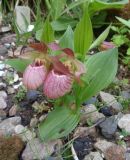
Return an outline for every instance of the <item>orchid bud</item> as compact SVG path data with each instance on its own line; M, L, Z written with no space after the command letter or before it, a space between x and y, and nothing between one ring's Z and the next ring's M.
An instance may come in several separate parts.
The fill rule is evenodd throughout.
M55 99L60 97L64 95L69 92L70 92L70 91L72 87L73 80L72 76L68 74L68 75L56 73L53 69L48 75L44 83L44 93L48 98Z
M29 89L36 89L41 85L42 85L45 79L47 74L47 70L44 65L38 65L34 64L36 65L29 65L26 69L23 75L23 84Z
M117 47L111 42L106 42L105 40L100 46L99 50L100 49L102 51L106 50Z

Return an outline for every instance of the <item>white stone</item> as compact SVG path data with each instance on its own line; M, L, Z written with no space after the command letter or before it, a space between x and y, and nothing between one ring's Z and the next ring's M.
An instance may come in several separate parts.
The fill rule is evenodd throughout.
M13 117L6 119L0 123L0 133L1 133L6 136L7 136L11 135L15 133L15 126L21 123L21 117Z
M119 128L123 129L127 132L130 133L130 114L127 114L123 115L123 116L118 122L118 124Z
M28 142L30 140L34 139L36 135L36 134L28 129L28 128L21 125L17 125L15 128L15 133L19 135L23 141Z
M3 77L5 72L4 71L0 71L0 77Z

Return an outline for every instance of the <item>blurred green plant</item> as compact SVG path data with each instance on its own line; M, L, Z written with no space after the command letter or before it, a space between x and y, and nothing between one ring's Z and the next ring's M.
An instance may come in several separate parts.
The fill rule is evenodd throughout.
M14 102L17 104L23 100L26 96L27 89L23 86L20 86L18 90L18 91L14 97Z
M116 17L117 19L121 24L121 26L117 27L119 26L112 26L111 29L115 32L117 33L113 35L112 40L117 46L122 48L123 50L124 53L125 51L125 55L123 55L123 57L122 62L129 67L130 67L130 38L129 40L130 32L130 20L126 20L122 18L118 17Z

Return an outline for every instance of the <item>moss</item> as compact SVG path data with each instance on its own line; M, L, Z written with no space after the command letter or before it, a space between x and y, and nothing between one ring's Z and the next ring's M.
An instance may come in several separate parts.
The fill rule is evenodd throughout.
M24 144L20 138L16 136L13 136L8 138L4 137L0 137L0 160L18 160L19 158L19 156L24 146Z

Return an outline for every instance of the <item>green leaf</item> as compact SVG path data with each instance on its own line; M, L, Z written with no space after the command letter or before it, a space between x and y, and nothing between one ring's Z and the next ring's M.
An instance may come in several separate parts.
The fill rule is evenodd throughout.
M104 32L100 34L100 35L92 44L89 49L89 50L94 48L100 45L107 37L109 33L111 26L112 25L109 25Z
M64 106L62 107L57 107L51 112L49 114L46 120L40 123L39 128L40 138L45 141L59 138L66 136L76 127L79 121L79 111L75 113L71 110L68 108Z
M115 18L117 19L123 24L129 28L130 28L130 20L126 20L122 18L118 17Z
M93 15L95 12L100 11L106 9L110 9L115 8L116 9L121 8L126 4L130 2L128 0L124 0L117 2L112 2L110 3L104 2L100 0L95 0L91 1L91 2L89 6L89 11L90 15Z
M69 48L73 50L74 50L74 34L72 29L69 25L66 31L62 37L60 38L59 43L62 48Z
M51 11L50 12L54 20L55 18L55 20L59 17L60 17L61 14L63 9L64 9L66 2L66 0L50 0L51 7Z
M75 1L69 4L67 7L61 14L62 15L72 9L86 2L88 2L88 0L77 0L79 1Z
M56 20L51 23L53 30L58 31L62 31L67 29L69 24L72 28L73 27L76 26L77 22L78 21L71 18L61 17L60 18Z
M32 61L31 60L19 59L8 59L4 61L4 63L9 65L18 71L22 73L23 73L26 68Z
M93 40L93 33L91 21L89 15L87 11L85 12L84 13L84 14L79 23L78 23L74 32L74 44L75 52L78 53L84 57L88 50Z
M42 28L36 32L36 39L42 42L44 42L48 43L54 41L55 37L54 39L54 32L50 23L48 19L47 19L44 24L43 26L43 30Z
M98 53L90 57L86 63L87 72L85 76L84 77L84 81L86 82L86 86L83 88L82 89L80 95L82 103L83 102L96 94L100 91L108 86L113 80L114 79L117 72L118 64L118 52L117 48L115 48L102 52Z

